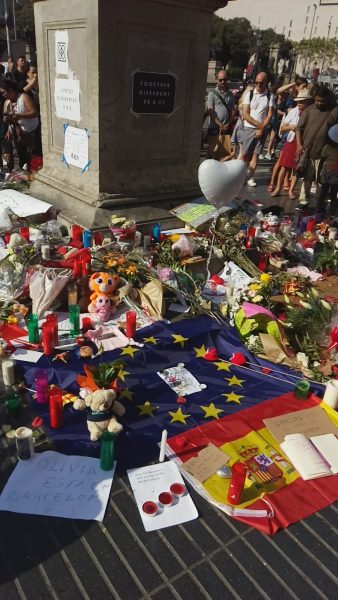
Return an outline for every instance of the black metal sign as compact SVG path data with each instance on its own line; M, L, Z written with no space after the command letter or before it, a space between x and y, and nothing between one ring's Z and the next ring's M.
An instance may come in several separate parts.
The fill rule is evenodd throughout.
M140 72L133 73L133 84L132 107L133 112L143 114L169 114L173 112L175 104L176 80L173 75L162 73Z

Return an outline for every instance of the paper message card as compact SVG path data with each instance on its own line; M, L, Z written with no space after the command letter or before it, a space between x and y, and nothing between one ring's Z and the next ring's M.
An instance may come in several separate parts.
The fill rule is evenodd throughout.
M56 73L63 75L68 75L69 68L68 61L68 50L69 38L67 30L56 30L55 33L55 47L56 69Z
M172 215L173 214L184 222L187 223L193 227L197 227L215 218L220 214L230 209L230 207L223 207L218 210L204 197L200 197L181 205L171 210Z
M331 433L338 435L338 428L334 425L321 407L317 406L312 408L289 413L280 416L264 419L264 423L279 444L283 442L285 435L296 434L303 434L308 437Z
M159 495L164 492L168 492L172 484L179 483L185 485L178 468L175 463L171 461L130 470L127 472L132 490L146 531L151 531L183 523L197 518L198 514L197 510L187 490L184 495L180 497L176 497L171 507L163 508L158 501ZM149 516L143 512L142 507L148 501L158 503L158 513L154 516Z
M52 451L48 451L38 455L27 461L19 461L0 496L0 510L21 513L79 519L103 521L104 516L115 471L116 463L111 471L101 471L99 459L80 456L68 456Z
M188 472L192 475L199 481L203 483L210 477L216 473L219 468L225 465L231 457L211 443L207 447L198 452L198 457L193 457L184 463L180 468Z
M64 150L64 157L67 163L83 170L88 164L88 134L86 130L77 128L70 126L65 129Z
M31 216L37 214L45 214L52 206L52 205L33 197L13 189L0 190L0 205L11 209L13 213L22 218Z
M56 114L58 118L76 121L81 121L80 100L80 81L74 79L56 78L55 81L54 97Z

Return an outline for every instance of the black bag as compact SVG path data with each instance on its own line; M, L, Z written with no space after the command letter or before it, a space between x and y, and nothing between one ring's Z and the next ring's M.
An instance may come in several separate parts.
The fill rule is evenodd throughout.
M305 174L308 163L310 159L310 157L311 147L308 146L298 160L296 169L296 173L298 178L303 178Z

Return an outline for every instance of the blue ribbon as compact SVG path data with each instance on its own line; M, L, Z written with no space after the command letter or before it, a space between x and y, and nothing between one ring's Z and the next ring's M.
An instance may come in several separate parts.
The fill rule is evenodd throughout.
M81 172L82 173L83 173L87 170L88 170L90 165L92 162L92 160L89 160L88 162L83 168Z

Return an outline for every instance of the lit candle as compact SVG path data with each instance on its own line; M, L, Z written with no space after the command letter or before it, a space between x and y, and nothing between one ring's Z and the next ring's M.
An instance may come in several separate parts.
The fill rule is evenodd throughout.
M54 346L58 346L58 324L57 315L53 313L46 315L46 320L50 325L50 326L53 331L54 339Z
M62 393L60 389L55 387L50 390L50 426L53 428L59 428L63 426L63 406Z
M159 462L164 462L165 456L166 444L167 440L167 436L168 434L166 429L164 429L162 433L160 448Z
M15 384L15 380L14 361L10 359L2 361L2 371L3 381L4 385L9 386Z
M241 503L242 494L245 482L247 470L247 466L241 462L235 462L231 469L232 471L229 487L227 499L233 505L237 505Z
M54 333L53 328L52 328L50 323L46 322L44 322L41 327L42 333L42 339L43 353L47 356L51 355L53 351L54 345Z
M134 311L127 311L126 314L126 327L125 331L126 333L126 337L130 338L134 338L136 330L136 312Z
M43 369L37 369L35 376L36 400L38 404L48 404L49 399L48 376L48 372Z

